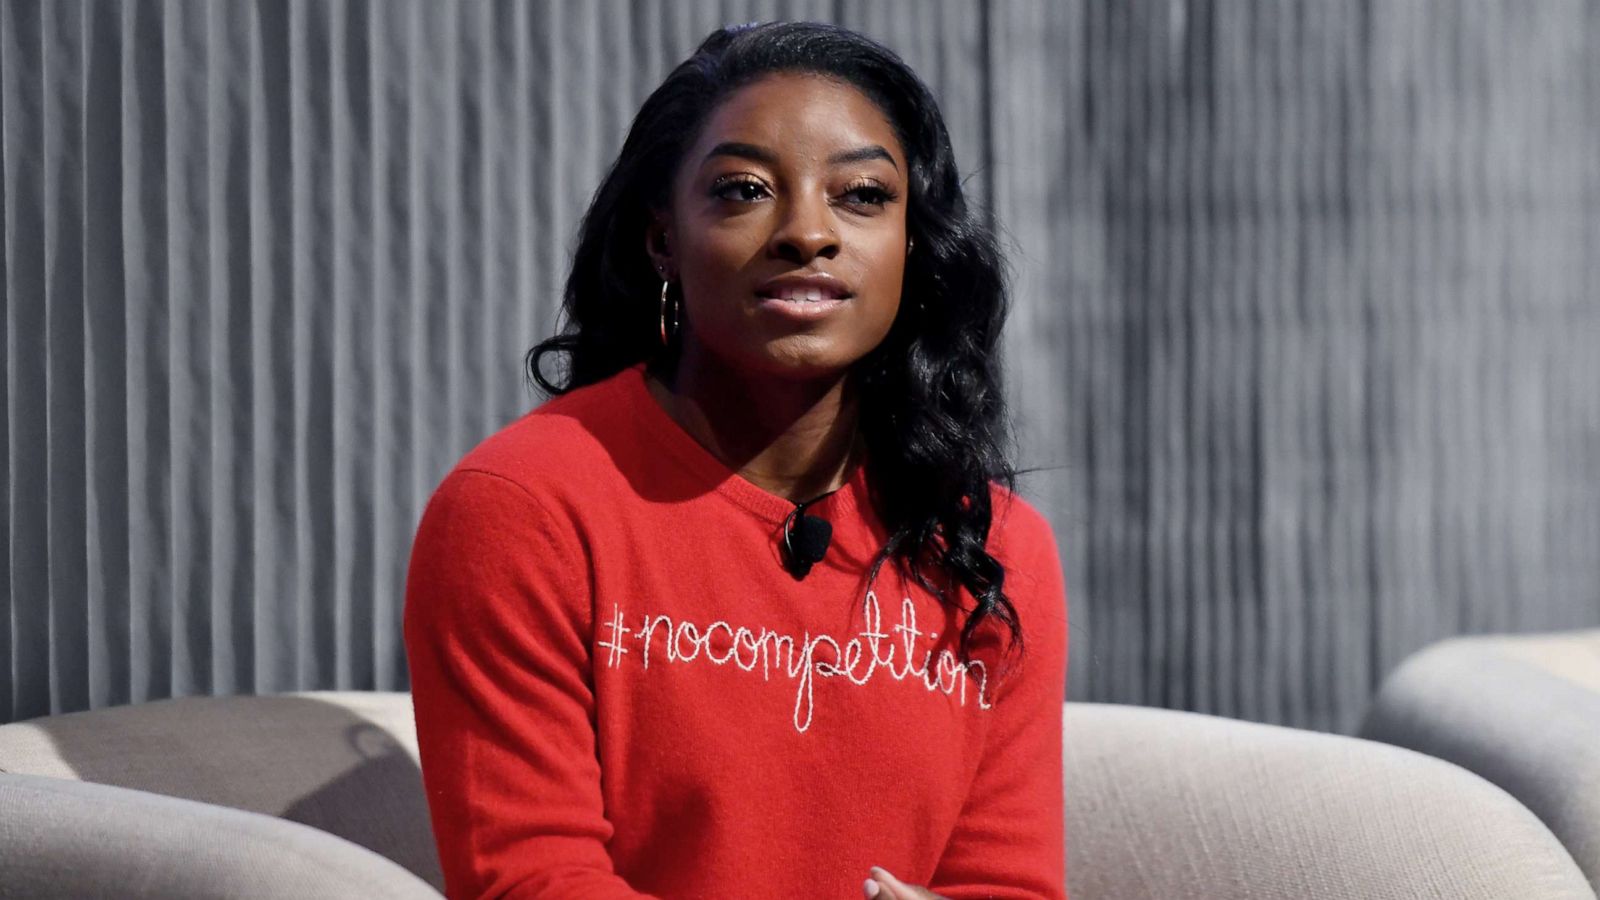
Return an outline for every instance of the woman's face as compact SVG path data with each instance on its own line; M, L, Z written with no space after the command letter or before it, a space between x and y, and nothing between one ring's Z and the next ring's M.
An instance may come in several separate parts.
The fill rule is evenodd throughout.
M712 113L697 143L689 149L673 182L671 211L658 211L646 243L656 265L680 281L685 308L685 360L702 353L713 355L719 364L745 372L796 378L825 377L845 370L879 344L891 328L899 306L906 253L907 161L890 123L876 105L852 85L812 75L787 73L767 76L736 91ZM774 298L773 279L829 275L844 298L815 300Z

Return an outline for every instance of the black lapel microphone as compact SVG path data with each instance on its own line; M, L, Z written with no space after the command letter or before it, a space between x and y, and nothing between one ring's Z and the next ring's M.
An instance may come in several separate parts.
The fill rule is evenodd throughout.
M804 513L804 508L833 493L829 492L796 505L796 509L787 516L784 523L783 547L785 568L798 580L806 576L814 564L823 558L830 543L832 530L831 523L823 518Z

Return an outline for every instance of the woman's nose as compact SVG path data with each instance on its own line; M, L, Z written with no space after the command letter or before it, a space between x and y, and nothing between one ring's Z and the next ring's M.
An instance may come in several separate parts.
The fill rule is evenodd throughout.
M773 255L803 264L818 256L829 258L836 256L839 250L839 242L832 218L832 212L824 196L807 194L789 199L785 204L779 221L769 241L769 250Z

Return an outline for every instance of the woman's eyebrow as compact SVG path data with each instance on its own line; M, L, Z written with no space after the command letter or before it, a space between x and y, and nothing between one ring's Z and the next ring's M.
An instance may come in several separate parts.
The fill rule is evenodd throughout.
M776 153L762 146L741 142L722 142L711 149L703 160L702 164L717 156L729 156L748 159L768 165L775 165L777 161ZM834 165L871 159L882 159L887 161L899 172L898 166L891 154L883 146L874 144L839 152L828 158L828 162Z

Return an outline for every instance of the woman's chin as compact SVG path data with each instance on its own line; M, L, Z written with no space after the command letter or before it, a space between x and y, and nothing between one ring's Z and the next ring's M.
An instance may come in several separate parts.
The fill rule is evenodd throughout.
M716 361L713 367L728 369L744 378L771 378L802 381L838 378L871 349L856 346L854 342L842 342L826 332L797 332L779 335L748 335L744 341L729 334L730 340L706 343L705 348Z
M766 343L759 355L759 369L762 374L801 380L835 377L848 370L860 356L838 346L836 342L818 335L792 335Z

